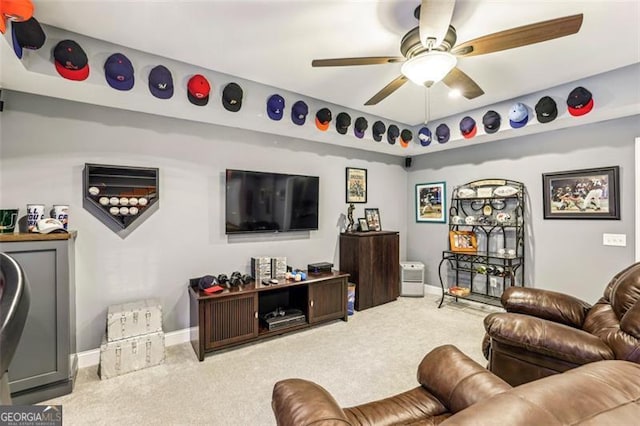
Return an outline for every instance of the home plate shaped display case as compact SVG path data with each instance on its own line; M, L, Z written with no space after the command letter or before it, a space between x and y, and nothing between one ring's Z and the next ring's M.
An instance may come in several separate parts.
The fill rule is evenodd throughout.
M85 164L83 175L83 207L109 228L124 238L154 212L159 208L159 168L153 168L92 164Z

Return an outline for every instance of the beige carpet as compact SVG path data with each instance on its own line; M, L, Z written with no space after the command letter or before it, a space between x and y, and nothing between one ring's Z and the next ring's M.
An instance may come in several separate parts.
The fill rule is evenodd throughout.
M482 321L486 314L497 309L489 306L446 300L442 309L437 309L438 296L428 295L424 298L401 298L394 302L355 313L347 322L337 321L311 329L207 355L203 362L199 363L189 343L168 347L166 364L103 381L97 377L97 366L79 371L73 394L51 400L46 404L63 404L64 425L99 425L196 424L219 425L275 425L270 403L273 383L284 378L299 377L315 381L325 387L342 406L350 406L395 394L417 386L416 373L419 362L430 349L443 344L453 344L480 363L485 364L481 351L481 342L484 332Z

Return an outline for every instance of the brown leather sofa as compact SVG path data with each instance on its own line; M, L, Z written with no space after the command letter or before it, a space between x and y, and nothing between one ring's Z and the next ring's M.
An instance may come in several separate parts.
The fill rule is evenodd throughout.
M272 405L278 426L329 425L490 425L503 424L512 426L598 424L626 425L637 424L640 408L640 365L624 361L607 361L592 363L565 373L514 388L469 358L450 344L435 349L425 356L419 366L417 376L420 386L395 396L349 408L342 409L326 390L313 382L300 379L289 379L277 382L273 388Z
M540 289L517 287L508 288L502 295L501 302L507 313L494 313L487 316L484 322L487 333L483 346L491 371L514 386L568 370L591 362L616 359L640 363L640 263L636 263L617 273L605 288L603 297L593 306L572 296Z

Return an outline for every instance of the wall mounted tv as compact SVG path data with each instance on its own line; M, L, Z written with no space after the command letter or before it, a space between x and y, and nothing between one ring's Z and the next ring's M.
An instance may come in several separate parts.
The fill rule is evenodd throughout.
M226 169L226 194L225 234L231 234L299 231L318 230L319 177Z

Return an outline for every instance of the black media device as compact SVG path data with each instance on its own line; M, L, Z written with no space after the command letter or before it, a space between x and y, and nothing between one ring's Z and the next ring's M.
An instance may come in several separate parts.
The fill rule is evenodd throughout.
M226 174L225 205L225 234L279 232L318 230L319 192L319 177L227 169Z
M333 265L332 263L326 262L319 262L317 263L308 264L308 265L307 269L309 274L316 274L320 273L331 272Z

